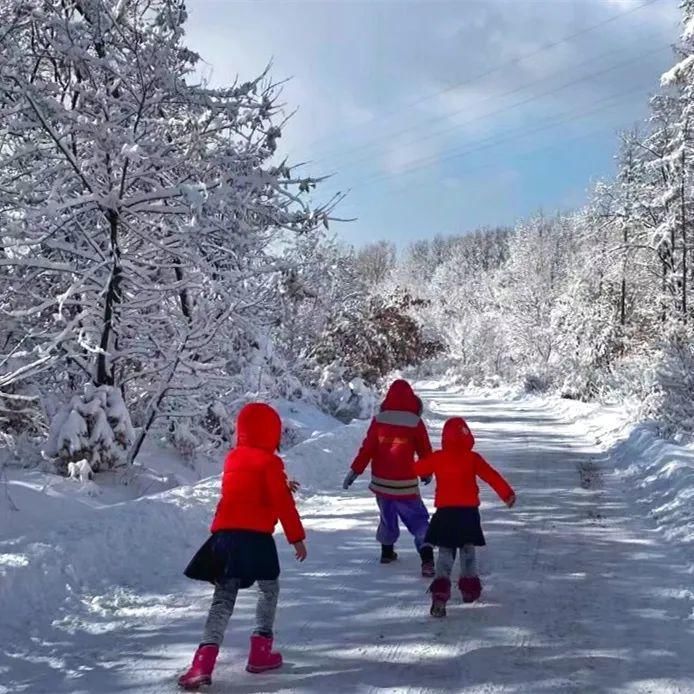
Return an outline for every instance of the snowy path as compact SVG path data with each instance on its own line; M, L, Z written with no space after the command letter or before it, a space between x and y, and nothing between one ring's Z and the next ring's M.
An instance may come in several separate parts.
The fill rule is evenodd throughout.
M518 492L519 506L510 512L484 490L483 520L489 545L480 556L485 591L481 602L469 608L455 602L446 621L428 617L427 581L418 577L418 561L407 537L400 541L401 562L384 568L377 563L375 503L360 481L349 495L338 492L310 498L302 508L309 531L309 562L298 567L282 543L283 587L277 633L287 664L281 672L255 677L242 672L254 600L242 595L223 650L213 692L480 692L664 692L694 692L694 625L687 559L675 546L665 547L613 481L601 471L600 453L545 409L528 404L478 400L432 391L424 393L429 403L428 420L435 436L447 415L465 414L478 437L478 449L509 478ZM13 692L138 692L146 694L174 691L174 674L186 665L199 634L210 593L209 588L163 574L160 592L139 593L136 585L120 595L98 597L93 621L67 631L56 628L33 644L31 663L25 650L1 645L0 680ZM348 461L334 462L342 474ZM325 476L335 480L338 469Z

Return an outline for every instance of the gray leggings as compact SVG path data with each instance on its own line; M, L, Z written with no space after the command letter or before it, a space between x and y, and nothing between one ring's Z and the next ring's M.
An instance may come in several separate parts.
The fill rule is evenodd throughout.
M440 547L436 564L436 578L441 577L450 578L455 561L456 550L451 548ZM477 566L475 546L470 544L463 547L460 552L461 577L472 577L477 576Z
M237 579L232 579L216 585L212 601L204 630L202 644L214 644L218 646L222 644L225 632L233 612L241 581ZM256 613L256 628L253 634L272 637L275 617L279 594L279 580L264 580L257 582L259 592Z

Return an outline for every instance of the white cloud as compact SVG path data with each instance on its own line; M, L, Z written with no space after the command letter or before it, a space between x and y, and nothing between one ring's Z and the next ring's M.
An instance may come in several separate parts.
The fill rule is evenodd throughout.
M414 166L416 166L423 160L436 155L440 149L437 142L421 143L405 140L399 142L395 142L388 147L382 157L382 169L387 174L396 174L403 173Z
M279 2L231 3L220 0L189 0L192 41L214 66L215 80L226 81L236 73L258 72L275 56L275 75L295 77L287 88L287 95L323 102L342 122L356 109L376 110L389 108L457 82L472 80L473 95L484 96L551 72L611 47L630 46L636 54L640 49L635 40L645 27L654 32L665 16L677 17L673 3L659 2L568 43L544 50L548 43L614 15L610 5L619 5L625 0L600 1L575 0L550 4L519 0L490 0L466 2L406 3L283 3ZM534 58L518 62L479 80L475 77L532 51L540 51Z
M671 63L669 55L642 57L656 41L675 41L678 12L674 2L662 0L565 42L558 41L642 4L642 0L566 0L550 3L527 0L442 0L435 3L347 2L229 2L225 0L187 0L190 17L189 40L211 66L214 83L230 83L238 73L244 80L259 73L273 57L275 79L292 78L283 88L288 110L300 109L284 133L280 146L295 160L314 160L314 172L339 171L339 184L354 184L362 175L403 173L420 159L474 146L556 114L577 112L636 83L656 89L660 75ZM575 78L632 58L634 63L550 94L545 93ZM646 99L641 94L620 104L626 126L645 112Z

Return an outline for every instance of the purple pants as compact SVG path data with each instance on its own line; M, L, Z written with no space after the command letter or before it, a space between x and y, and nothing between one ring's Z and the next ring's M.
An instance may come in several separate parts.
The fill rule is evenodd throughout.
M399 520L401 520L409 532L413 535L416 547L418 551L424 546L426 546L425 539L429 525L429 513L421 498L400 499L384 498L377 495L377 501L380 512L380 521L377 532L377 541L384 545L394 545L400 536Z

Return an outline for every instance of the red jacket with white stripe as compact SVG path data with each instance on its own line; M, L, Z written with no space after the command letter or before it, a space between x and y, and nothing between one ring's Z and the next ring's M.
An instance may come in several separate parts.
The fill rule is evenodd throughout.
M381 407L381 412L372 420L365 439L352 465L352 470L357 474L362 474L371 463L372 480L370 486L372 492L381 497L405 499L419 497L419 481L414 469L415 459L427 457L432 450L426 427L420 416L422 404L408 383L403 380L397 380L391 386Z

